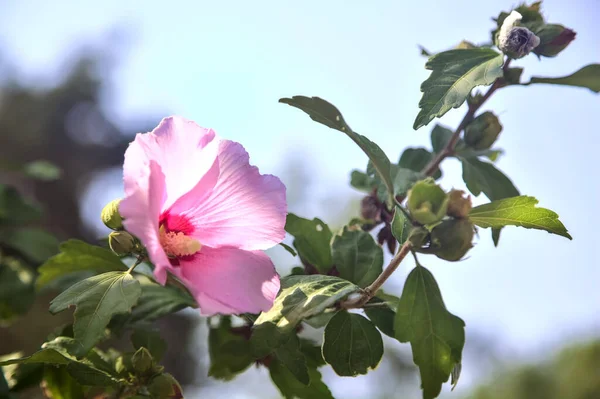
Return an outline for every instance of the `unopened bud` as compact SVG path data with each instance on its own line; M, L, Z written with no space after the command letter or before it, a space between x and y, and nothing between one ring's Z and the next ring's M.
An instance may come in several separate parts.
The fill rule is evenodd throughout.
M465 192L461 190L451 190L449 193L449 199L447 211L447 215L456 218L463 218L467 217L472 207L471 196L464 197Z
M505 19L500 29L498 36L498 48L510 57L516 59L524 57L540 44L540 38L528 29L516 25L522 20L522 15L516 11L512 11L510 15Z
M372 195L370 195L363 198L361 202L361 210L360 208L362 218L368 220L378 221L380 214L380 210L381 204L377 198Z
M494 144L503 128L498 119L492 112L486 111L478 116L472 121L467 126L465 129L464 140L467 145L472 148L478 150L482 150L490 148Z
M164 373L154 377L148 387L149 392L153 398L170 399L183 399L183 393L181 387L174 377L168 373Z
M467 219L451 219L444 221L433 229L431 233L431 244L432 252L440 258L449 261L458 261L465 255L472 246L472 242L474 234L474 228L472 223Z
M132 365L134 370L138 375L142 375L146 374L152 370L153 366L153 361L152 356L148 350L144 347L140 347L133 355L131 359Z
M541 44L535 48L534 53L540 56L553 57L557 55L567 47L576 37L576 32L559 24L544 24L541 28L536 30L536 34L540 37Z
M108 237L109 246L113 252L119 255L123 255L127 254L132 253L135 248L135 238L130 234L124 231L117 231L115 232L111 232Z
M121 215L119 213L119 208L120 199L115 199L107 204L103 209L101 213L101 218L104 224L109 228L115 230L122 230L123 228Z
M419 223L426 225L440 221L445 216L448 203L448 195L435 183L433 179L427 179L417 182L408 192L407 205L412 217Z

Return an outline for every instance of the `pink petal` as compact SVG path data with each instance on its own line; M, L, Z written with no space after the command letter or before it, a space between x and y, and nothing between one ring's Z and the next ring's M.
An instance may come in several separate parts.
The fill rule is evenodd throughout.
M140 239L146 248L151 261L155 264L155 274L157 281L164 284L166 280L166 269L172 267L160 243L158 225L158 220L165 197L165 177L159 165L154 161L146 162L144 153L137 146L130 146L125 154L124 172L125 198L120 202L119 211L124 219L123 223L126 230ZM144 162L148 165L146 169L138 167Z
M233 248L221 248L217 249L204 247L190 260L180 259L180 267L174 268L176 273L188 287L199 304L202 314L206 315L223 314L257 313L269 310L272 306L280 287L279 277L274 268L272 261L263 251L245 251Z
M179 214L188 218L196 230L191 234L203 244L214 248L223 247L234 247L246 250L258 250L267 249L282 241L285 236L284 228L287 211L285 186L277 177L270 175L261 175L256 167L249 164L249 156L241 144L230 141L220 141L218 157L220 173L217 182L210 195L203 197L193 191L175 203L169 211L173 214Z
M195 187L203 176L208 172L215 162L217 156L219 140L215 140L215 134L213 130L200 127L196 123L177 116L164 118L152 132L143 134L138 134L129 147L139 147L148 160L154 160L159 164L165 176L166 186L166 198L163 210L170 207L177 199ZM141 169L147 167L147 163L140 162L136 166Z

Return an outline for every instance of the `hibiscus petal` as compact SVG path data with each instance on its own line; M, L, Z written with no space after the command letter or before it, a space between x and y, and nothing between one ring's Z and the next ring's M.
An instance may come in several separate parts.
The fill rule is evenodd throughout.
M263 251L245 251L233 248L216 248L203 247L201 251L193 256L192 260L180 259L180 267L175 268L175 273L186 285L195 297L203 315L226 314L256 313L269 310L272 306L280 287L279 277L270 258Z
M154 161L150 161L146 169L139 168L138 164L144 162L144 156L139 147L130 146L125 154L124 173L125 198L120 202L119 211L124 219L123 224L127 231L139 238L146 248L150 259L155 265L155 274L157 281L164 284L166 280L166 269L172 267L160 243L158 225L158 220L165 197L165 177L159 165Z
M191 234L203 244L214 248L223 247L234 247L246 250L260 250L267 249L282 241L285 236L284 229L287 211L285 186L277 177L270 175L261 175L256 167L249 164L249 156L241 144L226 140L220 142L218 158L220 173L217 182L209 196L201 197L195 196L196 201L190 201L189 196L185 196L185 207L178 200L173 206L173 212L186 217L196 230Z
M137 167L141 169L146 168L149 160L154 160L159 164L165 176L166 186L166 197L164 209L168 208L180 197L195 187L201 178L208 172L215 162L217 156L219 140L215 138L215 132L211 129L206 129L199 126L194 122L177 116L171 116L163 119L151 133L137 134L135 139L129 147L139 147L148 161L138 163Z

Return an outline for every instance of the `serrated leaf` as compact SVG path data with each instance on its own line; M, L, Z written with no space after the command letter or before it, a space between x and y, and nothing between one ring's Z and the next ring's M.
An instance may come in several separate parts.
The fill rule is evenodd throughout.
M396 312L389 306L382 299L375 297L365 306L364 311L367 316L375 325L380 331L390 337L395 338L394 327L394 323ZM372 305L382 305L380 306L374 306Z
M58 240L53 236L47 232L39 228L25 227L20 227L15 229L9 228L0 231L0 242L20 252L24 257L33 262L38 264L44 261L58 252Z
M495 248L496 247L498 246L501 232L501 228L493 228L492 231L492 237Z
M101 247L91 245L79 240L71 239L59 245L60 253L51 258L38 269L40 274L36 281L36 288L40 289L56 279L67 275L73 273L84 271L94 271L100 273L115 271L123 271L128 269L121 261L120 258L111 251Z
M519 196L495 201L490 203L478 206L472 209L469 214L469 219L475 224L483 228L499 228L510 225L542 230L568 238L572 239L564 225L560 221L556 213L547 209L534 207L539 202L536 198L528 196Z
M44 386L44 390L50 399L79 399L85 397L83 387L70 375L65 367L45 367L43 376Z
M408 239L412 225L410 221L402 211L397 207L396 207L391 225L392 233L398 242L402 244Z
M15 188L1 184L0 185L0 221L12 223L25 223L35 221L41 219L41 212L39 208L31 204L22 197Z
M289 339L284 344L277 348L274 352L275 357L287 368L294 377L304 385L309 385L311 381L305 356L300 349L300 342L297 335L293 334L289 334Z
M587 88L596 93L600 93L600 64L591 64L584 67L570 75L556 78L540 77L533 76L530 81L525 85L540 83L571 86Z
M434 154L424 148L407 148L402 154L398 164L400 168L408 169L412 170L416 172L421 172L428 164L434 157ZM438 179L442 177L442 173L438 168L432 176L434 179Z
M130 274L126 272L109 272L100 275L91 277L74 285L52 300L50 304L50 312L57 313L65 310L71 306L75 306L73 330L75 340L79 345L76 350L76 355L85 355L104 335L106 329L113 315L129 312L137 302L142 292L139 282Z
M340 310L331 320L325 329L322 350L324 360L330 365L339 376L356 376L360 374L366 374L369 370L377 367L383 355L383 343L381 335L373 323L361 315Z
M425 267L417 266L411 272L407 278L396 312L396 317L394 327L396 338L401 342L411 342L414 363L419 367L424 399L431 399L437 397L440 393L442 384L448 380L456 364L460 363L465 340L464 321L448 311L444 303L438 286L432 274Z
M164 316L178 311L188 307L196 307L196 303L193 297L187 292L172 286L162 286L149 281L142 284L142 292L137 305L132 310L129 320L132 323L143 321L152 321Z
M339 110L332 104L318 97L294 96L291 98L283 98L278 101L297 108L305 112L315 121L323 124L329 127L340 131L344 133L357 144L370 159L387 188L389 193L393 193L393 183L390 171L391 165L388 157L378 145L374 143L364 136L354 132L345 121Z
M510 179L490 163L481 161L476 158L460 158L463 168L463 178L469 190L473 195L477 196L482 192L491 200L500 199L519 195L519 192Z
M382 271L383 263L383 251L370 234L362 230L349 230L348 227L344 227L340 235L335 236L331 246L333 261L342 278L352 282L363 288L372 283Z
M453 135L453 131L437 123L431 131L431 142L434 153L439 153L444 150L445 146L449 143Z
M294 245L301 257L314 266L322 273L327 273L333 265L330 244L332 234L328 226L321 220L317 218L312 220L301 218L289 212L286 221L285 230L294 237Z
M327 386L322 382L321 373L314 367L308 368L308 372L311 382L308 386L301 383L278 359L273 359L269 365L269 371L272 381L279 390L284 398L289 399L334 399Z
M157 362L160 362L166 351L167 347L166 341L162 339L160 335L157 331L153 331L148 329L136 329L131 336L131 341L136 351L142 347L146 348Z
M442 116L452 108L457 108L462 105L473 88L482 85L490 85L498 78L502 76L503 55L491 49L485 48L477 48L473 49L458 49L446 51L432 56L425 65L426 69L432 70L431 76L420 85L423 96L419 103L420 111L413 126L415 130L428 124L433 118Z
M218 325L213 326L209 329L208 348L209 350L210 364L208 375L214 378L224 380L231 380L238 374L246 370L254 361L251 348L246 337L240 334L235 334L232 332L231 319L227 316L221 317Z
M368 193L370 193L375 186L376 188L376 184L372 177L365 173L358 170L353 170L351 173L351 178L350 185L358 190Z

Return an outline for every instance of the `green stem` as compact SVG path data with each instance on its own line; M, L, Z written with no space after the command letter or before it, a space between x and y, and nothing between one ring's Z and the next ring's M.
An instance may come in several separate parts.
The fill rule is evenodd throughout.
M145 261L145 257L141 256L139 256L134 264L128 269L127 274L131 274L134 269L140 264Z

